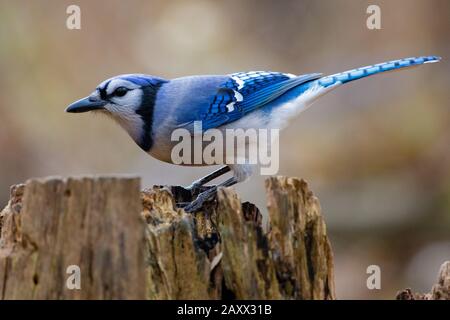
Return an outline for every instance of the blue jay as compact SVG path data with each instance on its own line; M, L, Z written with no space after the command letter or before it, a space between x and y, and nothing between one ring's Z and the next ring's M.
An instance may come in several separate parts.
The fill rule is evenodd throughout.
M422 56L390 61L326 76L316 73L297 76L289 73L258 71L242 72L226 75L208 75L183 77L170 80L142 74L129 74L117 76L101 82L91 95L75 102L67 107L66 112L76 113L95 111L105 113L119 123L128 133L138 146L155 158L173 164L171 152L175 142L171 139L172 132L178 128L185 128L191 132L194 122L201 121L203 131L214 128L221 130L241 128L273 128L282 129L299 113L307 108L319 97L343 84L375 74L440 61L438 56ZM203 202L211 198L219 186L227 187L247 179L252 174L252 165L245 164L226 165L206 176L192 183L189 188L195 190L229 171L233 171L233 176L222 183L200 193L195 200L185 206L186 212L193 212L201 208ZM224 164L229 162L225 160L227 150L224 150Z

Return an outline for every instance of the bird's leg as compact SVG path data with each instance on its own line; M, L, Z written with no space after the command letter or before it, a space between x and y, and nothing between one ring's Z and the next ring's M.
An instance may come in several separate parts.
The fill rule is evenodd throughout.
M233 185L237 183L238 182L235 176L230 178L217 186L214 186L207 190L199 194L196 199L183 208L185 209L184 210L191 213L196 211L200 209L205 201L209 200L216 194L218 187L228 187Z
M199 188L205 184L225 174L231 170L229 166L223 166L215 171L195 181L189 186L186 189L190 190L193 193L195 193L195 190Z

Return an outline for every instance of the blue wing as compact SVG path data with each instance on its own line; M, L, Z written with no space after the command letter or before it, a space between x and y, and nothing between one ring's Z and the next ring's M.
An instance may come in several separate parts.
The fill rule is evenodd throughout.
M306 82L320 78L321 75L316 73L299 76L276 72L254 71L249 72L242 72L229 75L228 80L219 87L211 102L208 107L203 109L200 114L198 120L202 121L203 130L218 127L227 123L235 121L247 114L263 106L284 94L291 89Z

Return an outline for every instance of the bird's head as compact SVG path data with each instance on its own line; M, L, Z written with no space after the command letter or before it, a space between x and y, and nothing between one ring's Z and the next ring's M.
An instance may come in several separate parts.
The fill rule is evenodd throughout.
M91 111L95 111L104 113L110 116L119 123L142 148L147 151L151 146L151 128L153 117L153 108L155 103L157 92L161 85L168 81L163 79L145 75L137 74L128 74L114 77L106 80L99 84L95 90L90 95L71 104L67 107L66 112L73 113L79 113Z

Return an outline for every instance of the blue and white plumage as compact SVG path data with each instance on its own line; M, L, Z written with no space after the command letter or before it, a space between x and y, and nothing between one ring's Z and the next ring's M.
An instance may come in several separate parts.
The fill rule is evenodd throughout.
M171 133L178 128L185 128L193 132L194 121L202 121L203 131L214 128L221 130L233 128L249 129L272 128L282 129L299 113L307 108L319 97L345 83L383 72L440 61L438 56L426 56L396 60L351 70L323 77L317 73L298 76L285 73L260 71L242 72L226 75L191 76L168 80L152 76L135 74L121 75L102 82L90 96L74 103L67 108L66 112L81 112L98 110L109 115L119 123L142 149L158 159L167 162L172 162L171 153L173 147L177 142L171 141ZM228 185L245 180L251 173L249 165L232 165L233 177L223 185ZM196 185L203 184L224 173L230 169L223 169L208 177L197 181ZM225 163L227 150L224 150L223 158ZM189 208L197 209L198 205Z

